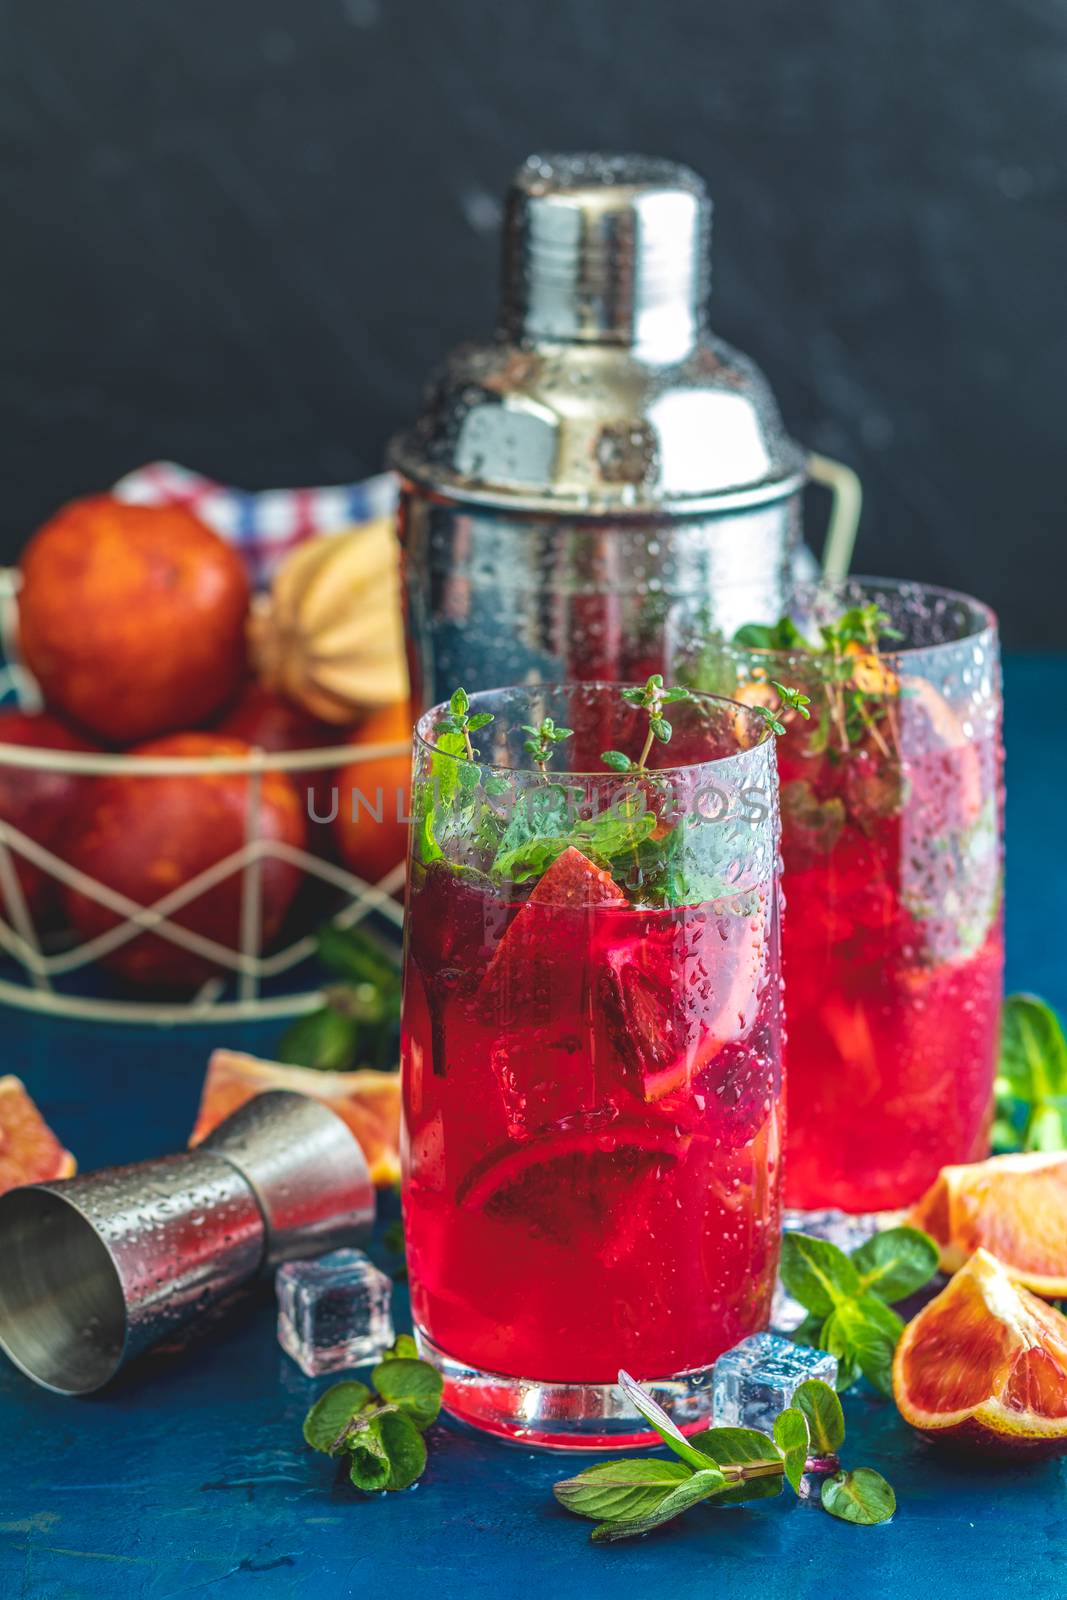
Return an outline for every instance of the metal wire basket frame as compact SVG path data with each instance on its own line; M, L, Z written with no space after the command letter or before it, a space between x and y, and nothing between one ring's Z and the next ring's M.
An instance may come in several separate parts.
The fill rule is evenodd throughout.
M0 767L84 777L150 777L234 774L247 777L243 846L146 907L74 867L0 818L0 947L22 967L24 983L0 976L0 1001L26 1010L86 1020L172 1024L265 1019L302 1014L324 1003L319 987L263 996L262 984L300 966L315 954L315 937L309 933L268 954L262 954L262 864L273 858L333 887L346 902L331 920L336 927L351 928L375 912L399 929L404 911L397 897L405 876L402 862L375 885L312 852L259 836L264 773L313 774L406 754L410 746L397 742L368 745L348 744L283 753L254 748L246 755L175 757L57 751L0 742ZM225 978L212 977L187 1001L116 999L65 993L55 981L84 969L147 932L207 960L237 978L236 999L224 998ZM89 940L54 953L45 953L15 868L21 857L52 879L96 902L120 918L114 927ZM183 927L173 920L178 911L238 873L241 881L239 942L235 949ZM24 710L41 706L40 691L15 654L17 574L0 570L0 638L8 664L0 669L0 703L13 699Z

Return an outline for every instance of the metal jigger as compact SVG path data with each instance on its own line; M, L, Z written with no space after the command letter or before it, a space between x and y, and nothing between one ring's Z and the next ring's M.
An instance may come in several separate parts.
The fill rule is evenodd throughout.
M0 1347L33 1381L60 1394L83 1395L105 1386L126 1362L249 1280L288 1259L312 1257L365 1238L374 1223L375 1193L361 1148L343 1119L319 1102L289 1091L271 1091L248 1102L214 1130L195 1151L59 1182L30 1185L0 1196Z

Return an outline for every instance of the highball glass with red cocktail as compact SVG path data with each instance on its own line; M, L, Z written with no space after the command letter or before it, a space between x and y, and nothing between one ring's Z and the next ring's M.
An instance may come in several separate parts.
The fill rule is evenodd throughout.
M798 686L810 696L809 721L784 708L785 735L778 740L785 892L783 959L786 990L789 1135L785 1167L785 1201L790 1208L871 1212L902 1207L920 1197L944 1165L973 1161L987 1155L1003 979L1001 699L996 623L989 609L963 595L916 584L859 579L798 590L788 616L771 626L745 626L729 643L710 641L695 679L752 703L778 704L772 681Z
M445 1404L454 1414L489 1430L535 1442L598 1448L643 1437L646 1428L613 1387L620 1366L644 1380L684 1427L707 1420L709 1369L717 1354L766 1323L778 1255L781 1124L776 790L773 748L764 723L750 711L707 696L669 707L673 739L654 743L646 767L610 772L599 758L609 748L640 757L648 718L612 685L585 684L474 695L468 716L495 719L471 735L481 753L471 762L457 733L440 732L445 707L428 713L417 728L404 1001L405 1220L414 1317L423 1352L445 1372ZM569 732L540 766L524 745L546 717Z

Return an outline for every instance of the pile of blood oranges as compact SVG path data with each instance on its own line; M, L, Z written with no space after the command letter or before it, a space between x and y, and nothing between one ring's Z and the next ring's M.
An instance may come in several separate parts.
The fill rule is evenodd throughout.
M104 494L77 499L59 510L32 538L22 556L18 627L21 656L42 691L46 712L0 711L0 744L32 745L49 753L119 751L134 756L196 760L353 745L351 760L303 773L267 772L259 791L256 838L249 837L250 787L246 772L144 776L131 769L101 777L51 772L46 762L26 768L0 757L0 820L15 830L15 878L0 886L0 914L21 926L27 914L37 934L60 925L90 947L86 954L129 983L160 991L187 991L228 964L220 952L147 934L127 939L123 923L141 907L163 906L171 925L231 952L242 943L240 868L224 866L246 845L264 840L283 847L268 853L263 872L259 949L282 935L283 925L323 914L313 896L301 897L302 871L282 858L299 849L326 856L375 884L403 860L407 833L410 756L360 758L359 748L409 742L412 727L408 703L381 704L382 691L403 676L352 677L350 698L326 724L305 705L255 678L249 652L250 582L241 554L185 507L135 505ZM341 573L332 600L344 615L364 613L366 645L380 629L392 636L395 620L370 610L369 594ZM21 835L93 881L72 890L18 852ZM207 874L206 884L192 900L184 891ZM336 800L333 828L313 822L328 816ZM326 535L308 543L340 548Z

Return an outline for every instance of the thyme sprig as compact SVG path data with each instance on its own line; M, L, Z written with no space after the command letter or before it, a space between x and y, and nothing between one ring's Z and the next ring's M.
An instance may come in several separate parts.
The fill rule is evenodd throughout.
M665 687L662 674L652 674L647 680L643 688L632 686L620 690L623 700L630 705L646 711L648 719L647 732L641 752L636 762L622 751L612 750L602 752L601 761L612 770L623 773L646 772L648 758L656 741L667 745L672 737L672 725L663 715L664 708L670 704L691 701L695 698L689 689L681 686Z

